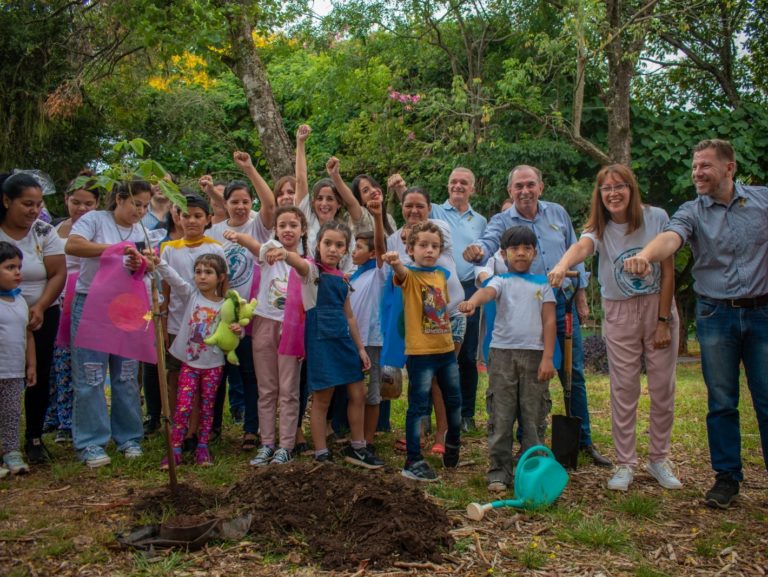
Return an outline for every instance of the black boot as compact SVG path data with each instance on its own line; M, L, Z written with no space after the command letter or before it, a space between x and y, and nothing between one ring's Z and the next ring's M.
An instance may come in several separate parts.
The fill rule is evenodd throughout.
M598 451L593 444L581 447L581 452L589 457L595 465L603 467L612 467L612 462Z

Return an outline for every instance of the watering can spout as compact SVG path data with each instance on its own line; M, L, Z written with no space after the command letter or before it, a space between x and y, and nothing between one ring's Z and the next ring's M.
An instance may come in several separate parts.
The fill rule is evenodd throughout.
M509 500L500 500L485 504L471 503L467 508L467 516L473 520L480 520L489 509L509 507L518 508L532 508L550 505L560 496L568 483L569 477L564 468L555 459L550 449L542 445L537 445L529 448L522 456L515 471L515 499Z

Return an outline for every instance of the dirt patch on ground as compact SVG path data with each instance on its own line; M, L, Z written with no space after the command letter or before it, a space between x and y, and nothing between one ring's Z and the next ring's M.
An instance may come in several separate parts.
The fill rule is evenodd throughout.
M372 566L388 566L395 561L442 561L442 552L447 551L452 543L449 533L450 523L444 511L426 499L420 489L393 476L354 470L346 467L308 463L296 463L283 467L268 467L247 477L229 491L230 502L239 501L255 516L251 526L252 539L268 544L273 550L294 551L298 548L326 569L354 568L367 559Z
M168 509L200 518L236 516L248 512L253 515L250 531L251 539L272 552L290 554L294 563L305 562L316 563L325 569L353 569L366 562L369 567L388 567L398 561L441 562L453 543L450 533L451 524L445 512L426 498L420 487L406 482L390 474L379 474L330 464L298 463L255 470L225 493L216 494L186 485L174 494L165 489L146 497L136 507L136 513L148 511L156 514Z

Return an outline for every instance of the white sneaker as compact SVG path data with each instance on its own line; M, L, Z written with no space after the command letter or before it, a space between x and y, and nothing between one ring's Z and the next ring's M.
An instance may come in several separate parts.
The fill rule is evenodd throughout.
M645 469L652 477L654 477L663 488L672 490L681 489L683 485L677 478L673 472L669 460L663 460L665 461L653 462L646 464Z
M633 468L628 465L618 465L615 470L612 478L608 481L607 485L608 489L612 490L627 491L633 480L634 475Z

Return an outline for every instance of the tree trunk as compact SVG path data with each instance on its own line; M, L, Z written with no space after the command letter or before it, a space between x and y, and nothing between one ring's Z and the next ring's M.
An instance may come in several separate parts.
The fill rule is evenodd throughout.
M258 133L263 154L268 166L272 179L276 180L282 176L293 174L295 169L295 152L284 127L282 116L275 101L263 63L259 57L252 36L252 29L246 9L242 6L241 10L234 11L229 18L229 33L234 57L227 64L242 82L250 114Z

